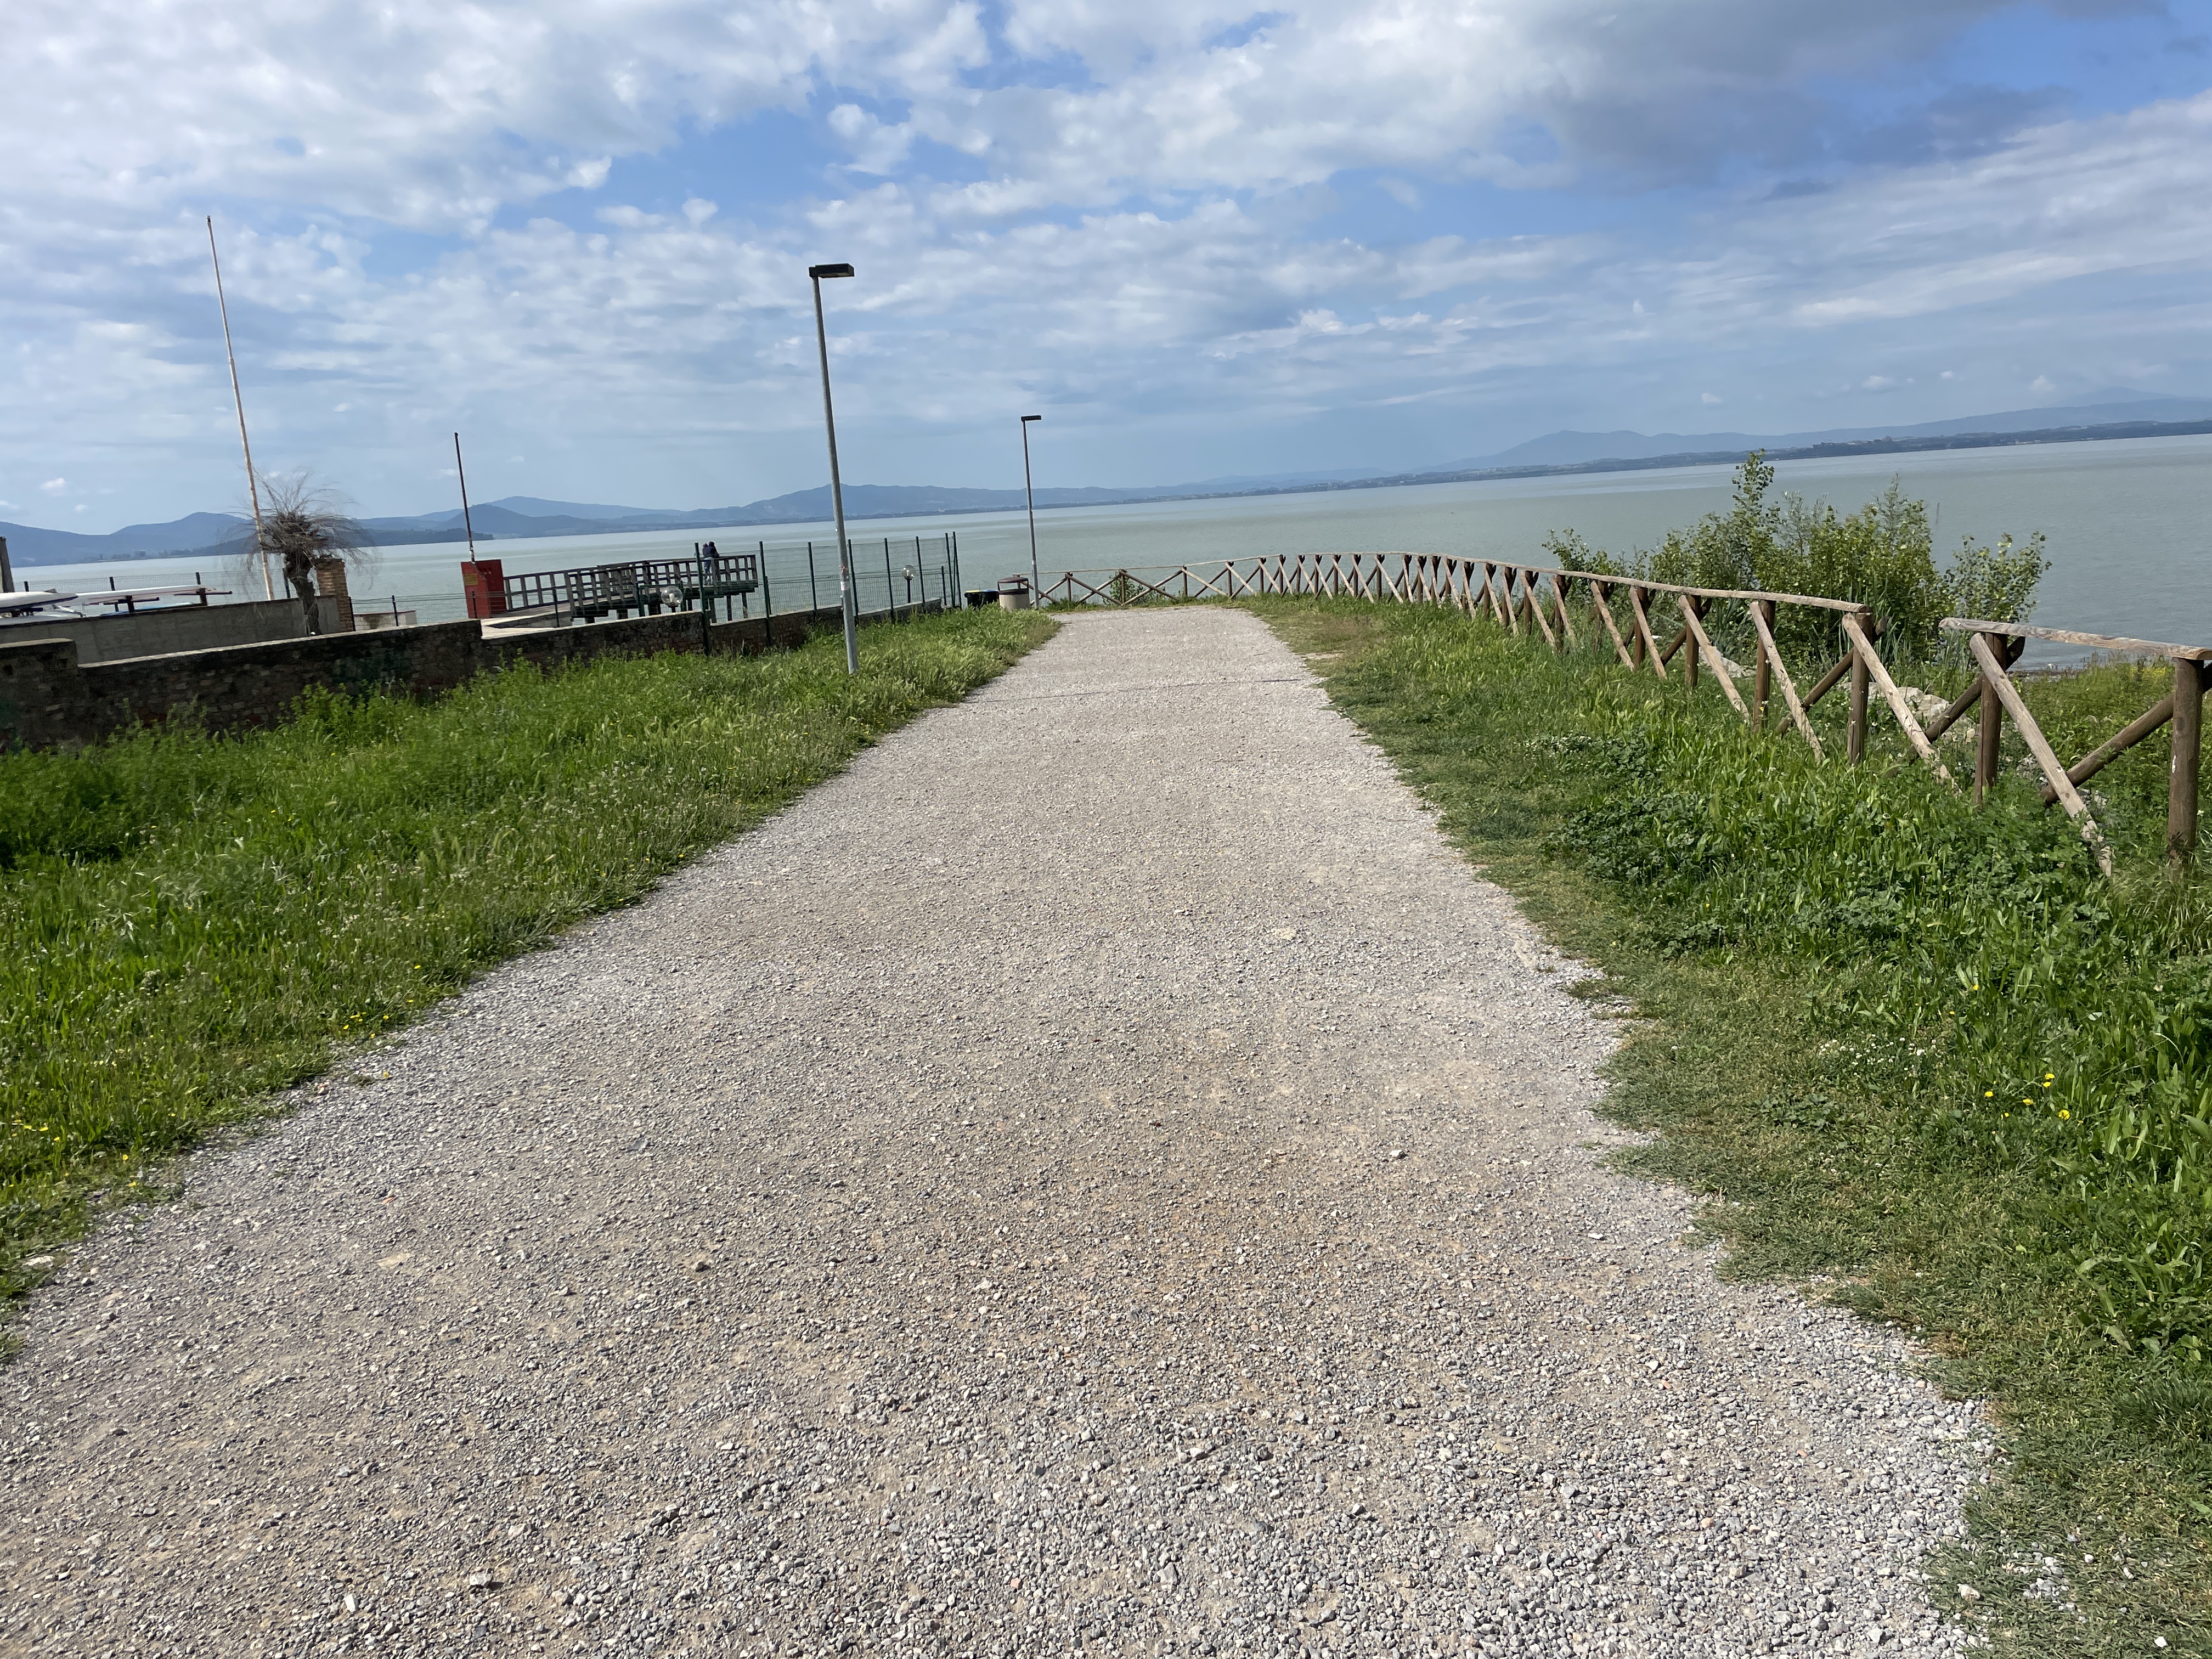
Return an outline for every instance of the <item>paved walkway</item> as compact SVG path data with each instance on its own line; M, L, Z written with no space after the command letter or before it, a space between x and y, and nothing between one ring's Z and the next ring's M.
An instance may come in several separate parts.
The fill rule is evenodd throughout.
M1589 1104L1611 1036L1566 990L1575 975L1462 861L1291 653L1246 615L1182 610L1085 617L967 705L933 714L652 897L492 976L357 1075L332 1079L262 1139L192 1164L186 1200L104 1233L33 1304L10 1395L0 1510L0 1648L24 1653L1401 1653L1719 1655L1945 1646L1910 1566L1955 1515L1976 1422L1905 1379L1893 1339L1772 1291L1718 1284L1679 1196L1607 1173Z

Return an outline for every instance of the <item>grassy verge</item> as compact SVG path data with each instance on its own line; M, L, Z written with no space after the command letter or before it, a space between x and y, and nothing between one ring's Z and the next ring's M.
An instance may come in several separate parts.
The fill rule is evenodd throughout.
M859 677L848 678L837 638L759 658L660 657L602 660L550 676L524 669L484 678L437 702L311 696L281 728L237 739L170 729L106 743L76 754L0 755L0 1286L16 1295L40 1276L38 1256L82 1226L94 1205L149 1194L150 1168L214 1127L262 1111L268 1096L415 1016L490 965L540 944L580 917L633 900L687 857L734 834L843 766L855 752L928 707L953 701L998 674L1053 630L1049 621L989 610L868 630Z
M1698 696L1436 609L1265 599L1250 606L1318 663L1339 705L1382 745L1458 841L1564 946L1603 968L1602 992L1631 998L1641 1017L1616 1060L1610 1111L1656 1136L1632 1163L1707 1195L1703 1224L1729 1243L1729 1272L1814 1279L1850 1306L1918 1333L1946 1388L1994 1401L2006 1434L1994 1481L1973 1499L1972 1537L1938 1565L1941 1596L2007 1653L2057 1655L2212 1651L2212 1393L2201 1358L2212 1333L2201 1254L2212 1192L2212 887L2177 884L2157 864L2164 745L2153 744L2100 778L2097 806L2121 854L2118 879L2103 882L2067 825L2016 769L1979 814L1886 738L1862 769L1814 763L1796 737L1748 734L1710 685ZM2118 664L2029 690L2053 738L2084 750L2158 695L2142 670Z

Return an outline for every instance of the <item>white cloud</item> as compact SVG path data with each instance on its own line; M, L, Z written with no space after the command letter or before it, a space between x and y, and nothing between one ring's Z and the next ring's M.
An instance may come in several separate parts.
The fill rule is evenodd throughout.
M45 482L40 486L42 490L51 495L60 494L68 488L66 478L58 477Z
M1870 238L1863 254L1837 267L1844 279L1802 305L1803 320L1817 324L1924 314L2002 299L2087 276L2134 270L2203 268L2212 239L2212 92L2100 119L2053 123L1971 163L1929 166L1862 180L1850 189L1784 205L1771 222L1801 234L1854 234Z
M1244 13L1156 3L1103 7L1090 0L1029 0L1009 9L1009 40L1037 58L1073 53L1092 67L1097 85L1078 90L1013 89L915 106L916 130L945 139L980 129L1007 171L1051 180L1060 199L1105 203L1126 189L1272 189L1317 182L1344 168L1377 166L1528 183L1594 169L1638 177L1702 177L1722 155L1747 149L1778 160L1808 144L1824 107L1802 85L1934 44L1962 24L2003 9L2000 0L1877 0L1853 8L1778 9L1758 0L1691 0L1624 8L1614 0L1493 0L1480 8L1402 0L1316 0L1233 48L1206 50L1203 45Z
M665 145L688 123L721 125L767 108L799 109L823 81L951 88L961 67L981 61L973 6L941 0L873 0L866 8L825 8L805 0L756 0L739 9L669 0L486 0L467 6L407 0L365 8L338 0L192 0L151 9L124 0L19 0L0 39L0 72L15 87L38 90L0 106L0 137L15 162L16 199L35 196L125 219L191 197L241 196L433 229L479 226L499 208L565 187L599 188L614 156Z
M886 125L855 104L847 103L834 107L827 119L830 129L846 145L850 155L849 165L856 171L880 175L893 173L906 161L915 134L910 124Z
M392 457L395 477L425 473L429 437L463 422L550 470L586 446L611 459L696 451L714 488L775 433L812 431L805 262L850 257L861 272L836 296L842 413L866 430L959 430L1019 399L1113 432L1266 423L1312 410L1553 398L1641 380L1713 407L1763 377L1872 392L1936 374L1916 342L1980 371L1961 339L2028 337L2061 375L2100 341L2110 362L2169 362L2212 327L2199 281L2212 257L2212 96L2030 130L1968 159L1879 168L1819 165L1820 191L1706 193L1696 210L1573 234L1486 235L1454 193L1470 181L1631 183L1796 163L1825 108L1807 88L1923 49L1999 0L1885 0L1805 12L1756 1L1322 0L1255 27L1249 9L1143 0L883 0L836 9L802 0L714 8L689 0L398 0L368 9L325 0L183 0L152 10L112 0L22 0L0 41L0 70L36 94L0 106L0 136L18 163L0 222L0 441L82 477L217 478L227 507L234 449L199 214L220 203L248 413L273 461ZM745 121L767 111L797 120L842 163L770 179ZM1315 228L1368 177L1419 227L1402 240ZM631 168L700 131L738 154L727 179L675 167L631 190ZM2157 322L2081 304L2083 283L2171 283ZM1002 74L1007 49L1082 70L1042 86Z
M1085 87L970 86L993 51L976 0L873 0L864 7L763 0L733 8L688 0L396 0L369 9L336 0L185 0L151 9L132 0L19 0L0 39L0 75L27 93L0 107L15 198L121 225L213 198L246 198L435 230L478 229L500 210L565 188L600 189L614 161L768 110L801 112L832 88L910 110L890 122L846 94L829 118L858 168L879 173L900 164L917 136L985 159L997 178L1048 181L1059 203L1106 206L1128 190L1283 189L1362 166L1526 180L1592 168L1640 176L1700 175L1724 154L1796 147L1822 106L1802 86L1935 44L1959 25L2002 9L2002 0L1868 0L1855 8L1778 12L1764 0L1692 0L1625 7L1614 0L1494 0L1478 9L1431 0L1315 0L1231 46L1207 47L1244 8L1013 0L1003 19L1008 45L1039 58L1074 56L1091 72Z

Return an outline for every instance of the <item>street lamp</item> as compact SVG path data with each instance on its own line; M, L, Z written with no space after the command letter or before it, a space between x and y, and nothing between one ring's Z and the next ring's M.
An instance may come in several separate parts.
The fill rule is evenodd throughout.
M848 674L857 674L857 600L847 539L835 428L821 288L823 279L849 278L855 275L851 264L825 264L809 266L816 314L829 454L835 528L838 549L843 629Z
M1032 605L1040 602L1041 592L1034 510L1034 495L1030 475L1030 465L1027 428L1030 423L1042 421L1042 416L1032 414L1020 416L1024 451L1025 492L1028 503L1028 515L1032 566L1030 593Z

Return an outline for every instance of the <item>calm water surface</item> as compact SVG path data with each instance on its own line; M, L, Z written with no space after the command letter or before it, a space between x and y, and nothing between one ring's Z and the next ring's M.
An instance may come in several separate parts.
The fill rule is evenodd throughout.
M1780 463L1778 487L1852 511L1881 492L1893 475L1935 512L1940 561L1968 534L1983 542L2045 532L2052 560L2035 619L2047 625L2166 641L2212 641L2212 437L2199 436ZM1048 582L1059 572L1313 552L1415 550L1534 561L1547 532L1575 528L1594 545L1616 550L1649 544L1728 502L1730 468L1717 465L1654 471L1055 510L1038 514L1038 560ZM769 587L777 611L835 601L836 585L830 526L795 526L489 542L481 547L514 574L635 557L689 555L695 540L712 538L726 552L768 542ZM1020 513L852 522L863 605L880 607L888 584L903 603L908 568L933 599L939 593L946 532L957 532L965 585L983 586L1029 567L1029 526ZM355 581L356 607L395 604L428 623L462 616L459 544L381 549L371 572ZM35 566L18 575L41 586L146 586L191 579L196 562L185 557L86 566ZM245 599L260 597L258 571L206 569ZM2075 654L2055 648L2030 653L2045 660ZM805 544L816 543L811 577Z

